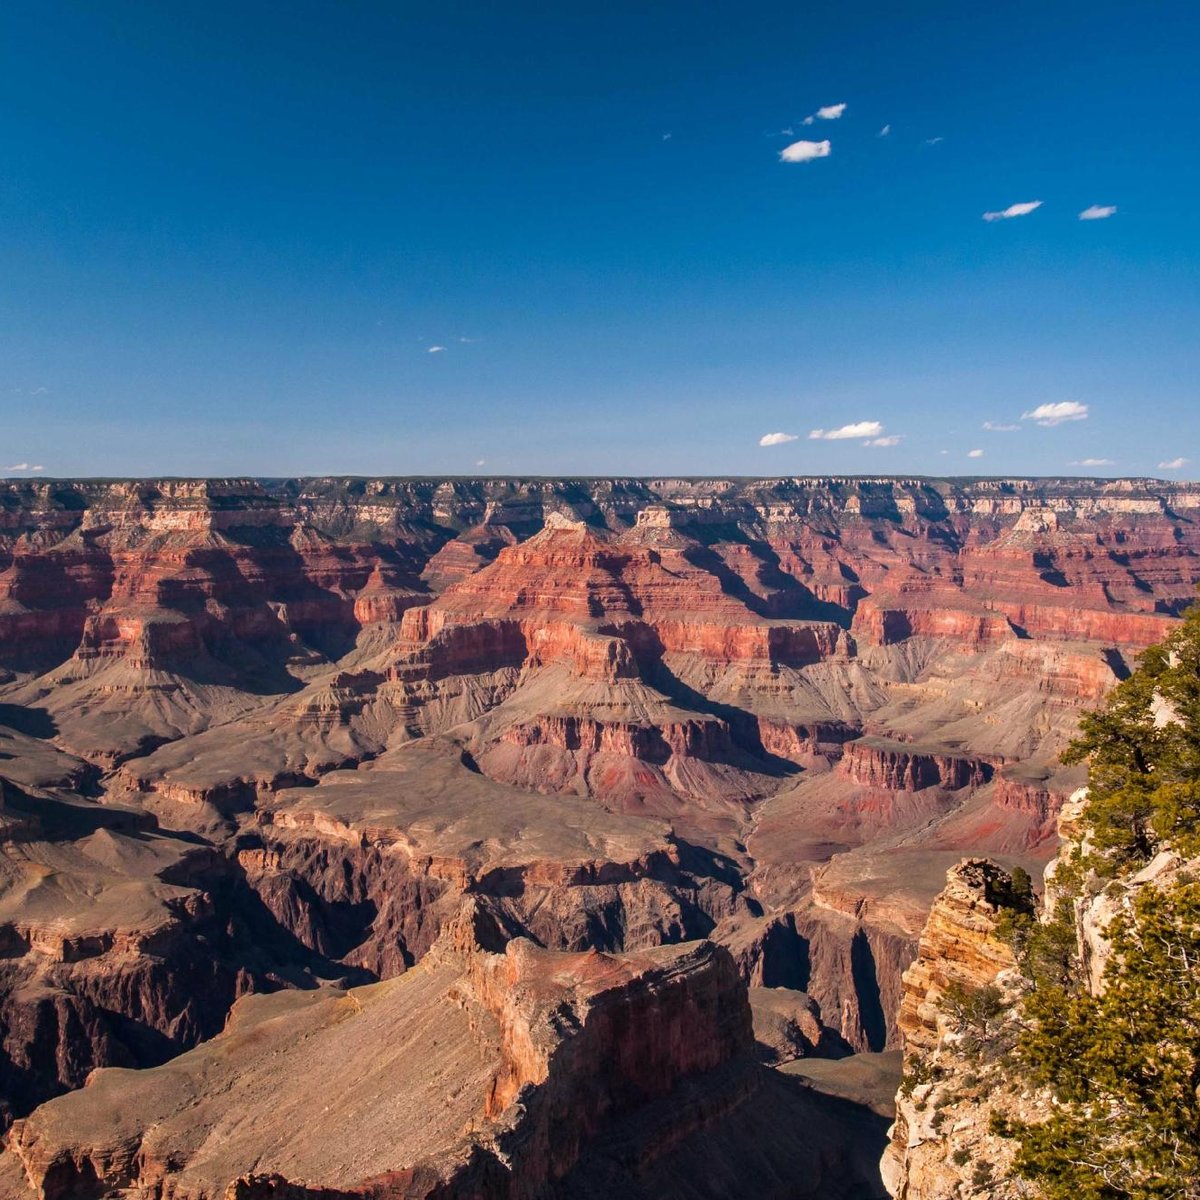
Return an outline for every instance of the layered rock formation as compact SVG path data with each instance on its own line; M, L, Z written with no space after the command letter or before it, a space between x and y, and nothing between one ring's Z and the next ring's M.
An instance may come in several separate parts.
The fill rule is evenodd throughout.
M489 921L468 904L417 968L385 984L250 998L238 1003L223 1034L167 1066L141 1072L101 1070L79 1091L45 1106L13 1128L7 1152L18 1160L30 1193L52 1200L129 1189L191 1200L219 1196L507 1198L591 1194L616 1186L625 1195L656 1195L656 1179L669 1172L680 1186L701 1186L705 1169L734 1171L757 1195L854 1197L868 1184L853 1162L856 1130L837 1131L832 1114L802 1089L754 1064L749 1007L729 955L706 941L623 956L554 953L517 939L495 953L480 944L496 937ZM734 1145L727 1130L769 1111L791 1122L809 1122L807 1138L751 1147L702 1168L687 1152L702 1137Z
M499 933L560 953L638 954L703 937L717 940L756 992L764 1043L775 1057L896 1046L903 974L947 869L970 853L1037 868L1053 853L1055 811L1079 780L1056 759L1075 722L1174 621L1200 579L1200 488L1149 481L707 480L324 480L0 483L0 779L4 779L0 1070L8 1121L81 1084L94 1067L153 1067L215 1036L238 995L298 988L313 997L419 972L468 900Z
M1015 910L1011 876L985 859L965 859L948 873L945 888L936 899L920 940L918 957L904 974L904 991L898 1022L904 1041L905 1074L897 1100L897 1111L883 1163L883 1181L892 1195L903 1200L946 1200L950 1197L995 1197L1014 1200L1024 1194L1024 1186L1012 1175L1013 1143L993 1133L990 1116L1019 1110L1028 1115L1045 1104L1013 1084L998 1061L1001 1026L1010 1022L1021 987L1010 929L1005 932L1003 918Z

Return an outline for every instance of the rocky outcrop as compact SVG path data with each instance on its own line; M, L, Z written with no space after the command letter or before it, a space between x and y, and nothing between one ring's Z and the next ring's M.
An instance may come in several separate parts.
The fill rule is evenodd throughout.
M761 1195L849 1197L869 1186L818 1101L754 1063L750 1007L728 954L707 942L629 956L553 953L519 940L493 950L495 932L479 912L468 906L418 968L391 982L353 990L255 997L238 1004L224 1033L165 1068L139 1073L101 1070L84 1090L47 1105L13 1128L9 1143L30 1191L48 1199L93 1196L118 1188L193 1200L215 1196L376 1197L496 1200L587 1194L600 1180L628 1195L652 1194L655 1173L672 1170L682 1186L705 1170L686 1158L692 1142L703 1137L734 1158L710 1163ZM757 1115L765 1105L808 1121L804 1134L786 1146L742 1148L723 1131ZM709 1177L705 1194L733 1196Z
M750 996L754 1033L760 1056L765 1062L777 1064L812 1056L836 1058L851 1053L850 1045L822 1023L820 1006L804 992L786 988L752 987Z
M1013 891L1010 875L988 860L964 860L947 877L947 887L934 903L915 961L904 976L904 996L898 1023L904 1037L905 1077L896 1100L896 1119L882 1166L884 1183L897 1200L1023 1200L1036 1186L1013 1170L1019 1142L1003 1134L1006 1124L1037 1126L1061 1114L1063 1102L1031 1072L1018 1038L1032 1023L1026 1004L1034 989L1057 986L1061 969L1048 949L1017 959L1013 944L1028 944L1031 899ZM1139 870L1097 873L1080 851L1088 850L1087 792L1081 788L1062 807L1058 821L1063 840L1058 854L1045 871L1045 892L1036 914L1054 945L1075 942L1068 969L1082 994L1059 1002L1059 1008L1102 995L1112 979L1106 973L1115 953L1110 938L1117 917L1134 918L1137 900L1147 889L1169 892L1175 885L1192 881L1200 864L1165 845ZM1103 1126L1110 1101L1101 1087L1087 1109L1090 1119Z
M907 1049L922 1053L936 1048L947 1026L942 1002L952 984L974 989L992 983L1001 972L1016 966L1010 942L997 934L1000 915L1013 906L1011 877L1001 868L985 859L965 859L947 874L946 886L935 902L919 942L917 959L905 973L898 1025Z
M876 738L862 738L845 744L840 767L855 783L868 788L879 788L889 791L916 791L932 787L954 790L984 784L992 775L991 765L970 757L929 750Z
M978 1043L995 1039L997 1025L1010 1018L1017 981L1011 939L1001 932L1002 913L1029 909L1029 899L1013 896L1011 877L997 865L981 859L965 859L951 870L923 931L916 959L906 972L898 1025L904 1040L905 1077L897 1098L896 1118L883 1164L883 1179L891 1194L901 1200L945 1200L950 1197L996 1196L1008 1200L1023 1194L1009 1172L1014 1145L993 1133L988 1119L991 1106L1003 1113L1008 1096L995 1060L980 1053Z

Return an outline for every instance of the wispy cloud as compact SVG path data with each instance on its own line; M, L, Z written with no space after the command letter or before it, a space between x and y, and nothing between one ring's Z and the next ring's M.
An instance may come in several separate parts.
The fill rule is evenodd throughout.
M984 451L981 449L973 449L968 452L967 457L973 459L978 459L984 457Z
M1164 461L1158 463L1158 469L1163 470L1179 470L1186 466L1190 460L1184 457L1178 457L1173 459Z
M486 459L481 458L475 461L475 466L480 467L486 465Z
M800 123L805 126L811 126L818 120L837 120L846 112L847 104L843 103L822 106L813 114L806 116Z
M661 136L661 140L665 141L670 140L673 136L671 132L664 132Z
M1114 460L1106 458L1100 458L1091 457L1072 461L1067 465L1085 467L1102 467L1115 465Z
M759 446L766 447L784 444L797 440L798 435L791 434L784 432L773 432L762 436L759 441Z
M985 421L982 426L983 430L995 432L1013 432L1020 429L1019 424L1013 424L999 423L991 421Z
M892 447L898 445L902 440L904 435L888 435L870 439L864 442L864 446L875 447Z
M781 162L792 163L806 162L830 156L831 150L831 143L828 139L820 141L800 140L790 144L781 151L779 157Z
M879 421L860 421L829 430L817 429L810 431L809 439L832 440L861 439L871 439L879 437L884 431L884 426Z
M886 137L890 135L892 128L891 124L887 123L881 127L877 135L879 137Z
M924 140L924 145L929 146L937 145L945 140L943 136L936 136Z
M1042 404L1029 411L1022 414L1022 420L1034 420L1039 426L1052 427L1068 422L1087 419L1089 415L1088 405L1073 401L1064 401L1053 403Z
M1028 215L1044 204L1041 200L1015 203L1002 210L983 213L983 219L989 222L1010 219Z
M444 345L435 345L428 346L427 352L431 354L442 353L447 349Z
M1113 205L1108 206L1096 205L1092 205L1085 209L1079 213L1078 219L1086 221L1106 219L1115 214L1118 210L1117 206Z
M45 466L38 464L31 464L26 462L22 462L2 468L5 472L41 472L45 470Z

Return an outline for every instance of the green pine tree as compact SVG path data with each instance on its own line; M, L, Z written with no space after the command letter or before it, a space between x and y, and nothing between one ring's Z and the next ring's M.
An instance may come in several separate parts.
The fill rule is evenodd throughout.
M996 1131L1019 1139L1016 1169L1049 1200L1200 1200L1200 883L1180 877L1171 887L1137 889L1129 910L1108 929L1112 950L1099 996L1087 992L1077 958L1074 908L1067 896L1048 919L1019 931L1022 967L1034 986L1023 1007L1016 1062L1030 1082L1048 1088L1056 1101L1053 1117L1040 1125L996 1121ZM1187 857L1200 854L1200 607L1193 607L1176 633L1144 655L1137 671L1114 690L1104 708L1084 718L1068 759L1089 762L1089 797L1084 818L1095 850L1088 858L1060 867L1057 886L1081 885L1088 870L1103 876L1128 877L1166 844Z

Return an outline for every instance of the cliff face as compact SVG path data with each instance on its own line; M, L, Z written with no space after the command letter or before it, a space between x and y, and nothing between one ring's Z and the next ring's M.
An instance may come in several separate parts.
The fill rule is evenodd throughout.
M903 1038L905 1074L882 1166L883 1183L897 1200L1017 1200L1036 1193L1014 1168L1019 1142L997 1131L996 1120L1039 1126L1054 1116L1057 1104L1050 1089L1031 1081L1028 1068L1014 1052L1019 1033L1030 1021L1021 1008L1035 985L1013 953L1013 915L1024 909L1013 901L1009 875L988 860L965 860L948 874L946 887L934 902L914 963L906 970L898 1023ZM1059 899L1064 899L1071 916L1074 967L1084 991L1095 998L1106 990L1105 969L1114 957L1111 936L1114 919L1131 914L1140 892L1163 891L1194 877L1200 863L1163 848L1142 870L1118 879L1079 878L1076 865L1086 793L1081 791L1063 809L1060 820L1062 848L1047 868L1039 919L1045 925L1053 920ZM1069 890L1056 881L1065 872L1073 878ZM1103 1125L1105 1109L1097 1102L1094 1117Z
M676 1148L702 1136L722 1143L722 1130L767 1104L784 1104L790 1118L809 1119L809 1136L772 1152L746 1145L739 1159L721 1164L762 1195L849 1196L866 1185L818 1102L753 1062L749 1005L728 953L706 942L629 956L554 953L518 939L497 953L484 948L496 935L488 919L468 904L419 968L385 985L251 998L236 1005L225 1033L167 1067L144 1072L100 1071L83 1090L47 1105L14 1127L9 1143L30 1191L51 1200L103 1194L114 1187L190 1200L214 1196L375 1197L473 1197L479 1200L578 1194L598 1179L633 1196L662 1168L699 1180L695 1164L681 1160Z
M1040 1103L1020 1094L992 1052L1001 1040L1000 1027L1010 1020L1020 986L1011 940L1002 930L1002 915L1013 912L1010 876L988 860L965 859L948 873L945 888L935 901L919 943L917 958L904 974L898 1025L903 1039L905 1075L897 1100L897 1110L881 1172L890 1194L903 1200L947 1200L951 1197L995 1197L1006 1200L1024 1195L1023 1187L1011 1174L1014 1145L989 1131L992 1112L1031 1115Z
M222 651L221 642L301 643L327 653L372 620L391 620L452 580L460 613L486 590L506 609L537 608L577 617L651 606L697 615L728 610L731 595L766 617L790 617L823 602L847 616L865 596L855 626L874 641L893 641L914 634L961 637L980 645L1016 635L1147 645L1164 631L1161 617L1189 599L1192 572L1181 566L1180 532L1187 538L1200 490L1152 481L983 481L959 484L911 480L654 481L386 480L325 479L280 481L0 482L0 644L10 663L51 667L74 652L81 662L121 657L147 663ZM583 534L560 540L551 556L513 544L556 521L636 534L620 547L600 550ZM633 597L625 596L619 580L639 580Z
M917 958L904 974L898 1026L907 1050L928 1051L936 1049L949 1027L942 1006L948 990L955 984L975 989L992 983L999 974L1016 966L1010 943L998 934L999 918L1009 907L1004 894L1011 885L1011 877L985 859L966 859L948 872L946 886L935 901L919 941Z
M632 953L711 936L728 948L744 980L810 997L807 1045L879 1050L896 1043L904 971L945 870L971 852L1038 867L1052 852L1056 808L1078 780L1056 758L1076 720L1174 620L1200 577L1200 488L1149 481L711 480L325 480L0 483L0 777L8 787L0 830L0 1074L10 1119L81 1083L94 1066L154 1066L213 1037L242 993L397 980L422 965L468 898L501 932L558 952Z

